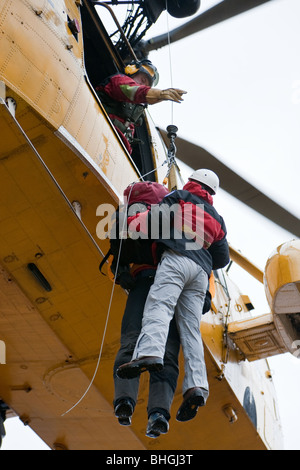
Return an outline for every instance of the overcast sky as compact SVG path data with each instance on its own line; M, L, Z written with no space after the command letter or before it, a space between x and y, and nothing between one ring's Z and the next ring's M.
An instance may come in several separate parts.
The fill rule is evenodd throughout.
M184 103L172 106L166 103L151 107L151 116L161 128L173 123L179 128L179 135L205 148L259 189L295 215L300 216L300 192L299 188L300 162L300 30L299 26L300 0L273 0L260 7L173 44L170 51L167 47L151 54L150 58L159 69L161 77L159 87L164 88L172 85L188 90ZM215 198L215 205L226 221L229 242L263 270L269 256L277 246L295 237L245 206L221 190ZM300 435L297 428L300 417L300 360L288 354L271 358L269 362L273 371L283 426L286 448L300 450ZM249 295L255 306L257 314L270 312L262 286L237 267L233 267L230 273L243 292ZM165 16L155 27L158 31L154 36L166 29L167 22ZM207 0L202 0L202 10L220 2ZM178 20L169 18L170 29L178 25ZM170 74L170 55L172 67L172 78Z

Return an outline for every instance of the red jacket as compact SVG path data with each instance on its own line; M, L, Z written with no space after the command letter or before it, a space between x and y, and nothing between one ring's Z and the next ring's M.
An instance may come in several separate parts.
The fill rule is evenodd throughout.
M217 212L213 206L213 200L207 191L204 190L200 184L190 181L184 186L183 190L174 191L165 197L159 206L153 206L151 211L147 211L128 218L129 230L140 232L149 236L156 234L155 240L160 243L165 247L182 254L192 259L201 266L209 276L212 270L222 268L229 263L229 249L226 237L226 227L222 217ZM163 219L168 222L164 225L170 224L162 229ZM167 210L171 207L175 208L175 212ZM159 210L162 212L158 217Z
M146 98L147 94L151 87L137 84L133 79L126 75L120 74L108 78L106 82L100 85L95 89L98 91L102 91L111 98L116 101L120 102L124 102L138 104L146 104ZM132 148L124 134L117 128L117 130L121 137L127 149L131 154ZM124 123L125 121L122 117L111 114L109 115L112 120L117 119ZM134 132L135 127L132 123L129 128Z

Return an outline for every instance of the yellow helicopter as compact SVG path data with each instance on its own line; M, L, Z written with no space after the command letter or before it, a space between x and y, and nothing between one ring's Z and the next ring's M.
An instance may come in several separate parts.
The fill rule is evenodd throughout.
M230 259L239 264L265 286L271 313L253 317L251 299L240 293L226 271L216 271L212 309L203 319L201 327L205 347L211 397L201 416L201 426L196 419L185 427L173 421L168 435L151 441L145 435L145 401L147 393L147 377L141 378L140 399L131 428L120 427L113 415L113 362L119 346L120 326L127 293L117 286L108 316L112 285L109 279L100 275L98 266L108 248L108 241L97 238L97 209L101 203L117 205L126 186L147 173L158 182L163 182L166 171L162 164L166 159L168 140L163 130L158 131L146 114L138 136L144 143L130 157L95 91L95 87L102 79L124 69L125 60L150 51L156 42L141 43L141 33L134 26L141 14L150 28L164 8L165 3L160 1L129 2L138 8L130 13L127 26L121 26L106 2L94 2L90 0L0 0L0 124L1 139L0 162L0 333L1 375L0 382L1 416L17 415L25 425L29 426L53 449L158 450L245 449L278 449L283 445L271 373L266 358L294 350L299 338L300 291L299 240L283 244L268 261L264 273L232 247ZM205 151L178 137L176 143L179 157L193 167L207 166L222 175L223 190L231 192L234 180L236 191L235 196L300 237L299 221ZM171 40L224 19L257 6L265 1L224 1L205 14L172 35ZM119 37L114 43L108 34L96 5L111 12ZM171 14L187 16L196 11L172 11L173 3L169 1ZM176 410L181 400L180 386L172 404ZM181 5L182 10L190 3L185 1ZM167 36L158 40L162 46Z

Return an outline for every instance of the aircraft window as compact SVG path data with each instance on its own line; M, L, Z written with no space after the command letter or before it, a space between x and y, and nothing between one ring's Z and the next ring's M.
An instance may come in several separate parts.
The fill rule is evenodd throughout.
M293 329L294 329L298 332L296 333L300 333L300 313L297 313L293 314L287 315L287 317L290 321L292 325Z
M255 400L252 392L250 388L251 387L246 387L244 394L243 402L243 406L252 422L255 428L256 430L257 428L257 413Z

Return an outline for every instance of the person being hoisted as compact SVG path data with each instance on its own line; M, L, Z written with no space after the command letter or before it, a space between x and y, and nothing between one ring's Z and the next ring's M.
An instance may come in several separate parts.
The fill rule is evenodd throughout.
M200 329L201 318L210 274L213 270L225 267L230 260L225 222L213 206L213 198L219 187L219 177L210 169L200 169L193 172L183 190L176 190L167 195L159 205L152 206L150 210L128 218L129 232L136 230L143 233L156 234L156 239L165 249L157 269L154 282L150 289L144 308L142 326L131 361L120 366L117 370L118 377L122 379L134 379L146 370L159 371L163 370L165 349L170 320L175 317L183 351L185 374L182 388L183 400L176 417L177 421L187 421L196 417L198 406L205 406L209 393L203 345Z
M179 89L171 88L164 90L153 88L158 84L159 76L157 69L148 59L140 61L135 61L126 66L125 70L125 74L117 74L107 78L105 81L96 88L97 93L101 101L118 132L126 148L131 155L132 151L132 144L134 140L135 127L139 125L146 106L159 103L163 101L173 101L179 103L183 100L182 95L187 92Z

